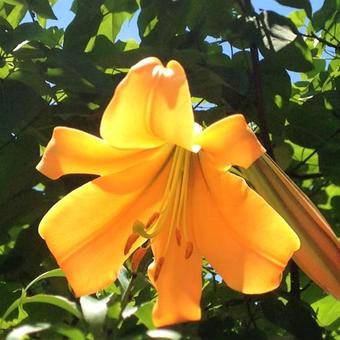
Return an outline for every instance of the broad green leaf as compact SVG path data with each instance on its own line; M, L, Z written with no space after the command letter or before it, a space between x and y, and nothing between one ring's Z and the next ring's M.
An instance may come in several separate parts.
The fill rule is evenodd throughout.
M340 4L338 0L325 0L322 7L317 11L313 14L312 20L313 26L316 31L317 32L324 28L326 26L332 25L334 22L334 17L340 9Z
M42 111L46 109L47 105L32 88L16 80L5 80L0 85L0 91L1 89L0 98L0 142L6 142L14 138L13 136L22 128L31 121L39 116Z
M286 132L291 141L302 146L312 148L319 148L325 145L332 134L334 134L340 126L340 124L331 111L326 109L324 100L322 96L318 95L308 100L302 105L291 105L290 110L287 116L289 124L287 127ZM319 118L321 114L322 119Z
M48 19L54 19L56 20L57 18L54 13L48 0L35 0L29 2L29 9L35 12L35 13L41 17Z
M260 45L261 53L266 57L273 58L273 62L279 63L283 67L292 71L304 72L309 71L313 68L311 51L309 50L307 45L299 34L295 25L288 19L271 11L264 11L260 17L264 27L261 30L263 45Z
M18 25L23 19L26 14L28 9L26 5L17 4L11 11L7 17L6 16L6 20L10 23L13 28L17 27Z
M99 26L102 20L103 16L100 7L103 4L104 0L82 0L76 2L76 15L73 20L66 29L64 37L64 50L71 52L83 52L92 36L96 35Z
M311 305L315 312L317 316L321 326L326 326L331 327L331 329L335 330L339 329L340 325L340 302L331 296L327 296L315 302Z
M4 320L16 309L21 305L23 306L28 303L44 303L53 305L65 310L66 311L79 319L82 318L81 313L75 303L70 301L63 297L55 295L43 294L37 294L29 297L25 295L15 301L7 310L3 317Z
M111 42L115 41L116 37L120 30L123 23L127 20L131 19L138 7L136 0L118 0L113 2L107 0L103 7L104 17L99 27L97 35L105 35Z
M298 33L296 28L289 19L280 15L272 11L264 11L260 17L264 25L262 30L263 43L267 50L271 50L277 52L292 43L296 38Z
M153 329L155 328L154 324L152 320L152 310L154 306L154 303L152 302L147 302L138 307L137 311L134 313L137 317L141 323L142 323L149 329Z
M312 14L312 8L311 4L309 0L275 0L282 5L283 5L296 8L304 9L308 17L311 18Z
M288 17L296 26L297 27L299 28L304 26L306 19L306 14L304 10L298 10L300 11L295 11L289 14Z

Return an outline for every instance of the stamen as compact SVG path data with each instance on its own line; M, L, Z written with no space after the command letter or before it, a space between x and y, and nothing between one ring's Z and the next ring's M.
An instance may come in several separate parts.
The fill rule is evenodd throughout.
M180 230L176 228L175 235L176 235L176 239L178 246L181 246L182 236Z
M186 248L185 251L185 259L189 259L191 256L193 252L193 243L191 242L187 242Z
M124 255L126 255L130 252L131 248L136 241L139 237L140 236L136 233L132 233L128 238L125 245L124 251Z
M146 231L147 230L151 227L153 226L160 216L160 213L159 212L155 212L149 219L145 226Z
M131 260L131 267L133 272L136 272L138 268L140 263L144 257L146 253L148 248L146 248L140 247L142 248L138 248L134 253Z
M186 218L187 214L187 200L189 183L190 161L193 153L180 147L174 147L173 158L168 179L164 193L164 197L158 211L151 215L146 224L137 220L133 225L133 233L138 235L153 242L153 238L157 237L165 228L167 235L164 235L163 246L161 252L158 256L155 269L154 280L158 279L165 258L171 246L172 242L176 242L178 246L185 244L185 259L190 258L193 252L193 243L189 242L190 238L190 232L189 232ZM132 265L138 267L140 254L144 252L142 249L135 252L136 260L132 259ZM129 251L131 247L126 247Z
M164 257L160 257L156 264L156 267L154 275L154 281L157 281L159 277L160 273L161 270L164 263L165 259Z

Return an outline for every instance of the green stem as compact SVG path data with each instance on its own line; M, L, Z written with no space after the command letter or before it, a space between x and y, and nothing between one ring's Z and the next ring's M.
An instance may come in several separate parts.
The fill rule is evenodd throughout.
M121 303L121 309L119 317L120 322L122 319L122 315L125 309L131 298L131 293L134 287L134 283L137 277L137 274L133 272L129 283L127 287L122 296Z

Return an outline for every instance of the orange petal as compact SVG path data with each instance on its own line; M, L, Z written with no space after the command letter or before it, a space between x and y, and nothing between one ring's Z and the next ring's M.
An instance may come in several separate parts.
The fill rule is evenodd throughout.
M100 289L104 288L114 280L124 261L144 240L135 241L128 254L124 255L124 247L132 230L132 226L136 219L146 221L158 208L167 180L169 166L165 164L165 156L151 162L146 162L119 173L98 178L73 191L61 200L45 215L39 227L39 232L46 242L66 276L77 296L93 293Z
M161 234L156 237L152 242L152 250L155 256L155 260L149 267L148 275L151 281L158 293L158 298L153 311L153 320L156 327L161 327L182 322L199 320L201 316L200 301L202 285L201 280L201 257L195 248L189 259L185 259L185 249L184 245L180 246L177 244L175 233L173 233L167 253L163 252L169 232L168 228L165 227Z
M280 283L283 271L288 261L299 246L299 239L286 223L265 201L246 185L244 180L234 175L217 171L208 163L202 164L197 158L193 165L194 174L192 181L189 206L196 243L200 251L223 278L230 287L241 292L251 294L263 293L275 289Z
M202 149L215 164L219 168L223 169L231 165L237 165L246 168L248 167L265 152L265 150L247 124L242 114L236 114L218 121L210 126L197 136L195 143L201 145Z
M56 179L65 174L79 173L88 174L106 175L117 172L129 167L137 164L147 158L157 157L159 153L165 152L159 148L155 150L122 150L114 148L101 139L79 130L65 127L55 127L52 137L46 148L42 159L36 168L45 175L53 179Z
M103 116L100 130L101 136L111 144L120 148L152 148L165 143L177 144L190 150L193 140L193 127L194 123L191 102L191 98L185 73L182 67L176 61L170 61L165 68L157 58L150 57L143 60L131 68L124 80L117 86L114 95Z

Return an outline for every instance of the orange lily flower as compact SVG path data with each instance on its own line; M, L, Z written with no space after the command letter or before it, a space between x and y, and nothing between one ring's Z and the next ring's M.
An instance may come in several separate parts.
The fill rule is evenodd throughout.
M158 327L180 322L200 319L201 273L202 257L206 258L231 288L249 294L263 293L274 289L279 285L286 263L299 247L299 239L279 214L275 211L239 177L227 171L230 164L247 168L265 152L241 114L234 115L221 120L203 130L194 120L189 89L185 72L179 63L171 60L165 68L157 58L146 58L131 68L124 80L120 83L102 118L100 129L102 139L72 128L57 127L41 161L36 168L53 180L65 174L78 173L97 174L99 177L75 190L55 204L40 223L39 231L62 269L77 296L93 293L108 286L116 277L125 260L134 253L133 262L138 262L144 252L141 246L150 245L155 259L148 269L149 277L159 295L153 312L154 323Z

